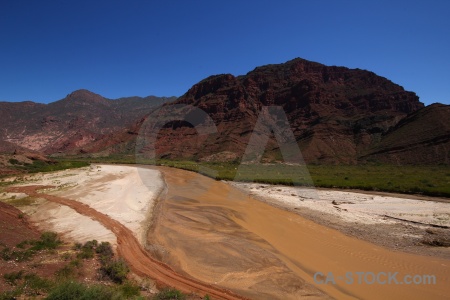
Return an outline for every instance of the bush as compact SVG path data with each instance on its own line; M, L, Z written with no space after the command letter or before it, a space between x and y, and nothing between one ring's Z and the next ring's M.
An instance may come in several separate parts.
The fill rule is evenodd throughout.
M87 300L91 299L102 300L109 300L113 298L114 294L112 290L106 287L98 285L88 286L81 283L75 282L71 282L67 281L62 283L57 286L51 291L46 299L49 300L71 300L80 299Z
M168 289L166 289L161 291L153 297L153 299L158 300L172 300L185 299L186 296L180 291L172 288Z
M94 250L90 248L84 248L83 246L80 253L78 253L77 257L83 259L90 259L94 257Z
M77 242L76 244L75 242L73 249L76 250L80 250L81 249L83 245L82 244Z
M131 283L131 282L128 281L119 287L119 291L121 292L122 296L128 299L133 297L140 296L140 287Z
M85 243L81 248L81 254L80 252L77 256L78 258L87 259L93 258L95 253L94 250L94 249L98 244L99 243L95 240L93 240Z
M7 248L2 249L0 253L0 257L4 260L6 261L15 260L19 262L25 261L28 260L34 255L35 251L31 249L30 249L23 251L14 251L7 247Z
M16 165L21 163L16 159L12 158L10 160L9 158L9 163L13 165Z
M69 264L65 266L58 270L55 274L58 278L61 278L66 279L71 278L75 276L75 270L73 266Z
M58 235L54 232L44 232L41 236L39 241L34 242L34 246L30 249L37 251L47 249L56 249L60 244L61 246L62 242L58 237Z
M115 261L108 262L103 265L100 269L100 273L102 277L107 277L114 282L120 284L124 282L129 272L129 268L123 260L113 260Z
M114 252L113 251L110 243L108 242L102 242L101 244L97 246L96 251L101 257L104 256L108 257L112 257L114 256Z
M26 294L31 295L42 295L40 294L45 293L49 292L53 285L51 281L44 278L40 278L38 275L34 274L26 274L24 277L24 284Z
M83 246L85 248L94 249L96 246L97 248L98 242L97 240L93 240L91 241L86 242Z
M108 263L114 257L114 253L111 246L109 242L103 242L96 248L96 252L99 256L100 261L102 265L104 265Z

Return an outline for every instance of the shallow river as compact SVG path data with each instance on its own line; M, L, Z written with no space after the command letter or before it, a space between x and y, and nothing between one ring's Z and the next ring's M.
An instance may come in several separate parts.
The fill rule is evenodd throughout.
M147 238L154 254L178 271L204 281L222 286L254 299L297 299L301 297L313 298L364 299L444 299L450 296L450 261L392 251L345 235L335 230L316 224L297 215L271 206L256 200L225 183L188 171L161 167L168 189L159 205L155 222ZM429 280L425 277L413 277L417 275L434 275L437 284L408 284L403 278L408 275L412 275L405 280Z

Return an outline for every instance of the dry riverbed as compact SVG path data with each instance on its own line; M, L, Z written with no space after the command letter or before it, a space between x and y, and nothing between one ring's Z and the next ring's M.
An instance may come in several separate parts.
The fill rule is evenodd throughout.
M9 190L0 194L0 200L11 203L30 216L31 220L43 229L61 232L69 239L82 242L94 239L111 242L130 263L137 274L167 281L185 291L200 291L228 299L239 299L241 295L254 299L343 298L405 297L412 299L439 299L450 293L450 256L448 247L431 247L422 241L444 241L448 238L450 222L449 204L443 199L409 199L388 194L374 194L326 190L309 190L280 186L219 182L192 172L168 168L109 165L93 165L82 169L30 175ZM438 283L432 286L420 285L413 286L337 284L319 285L313 280L315 272L333 272L338 275L361 270L375 272L398 272L402 274L435 274ZM159 263L154 258L170 266Z

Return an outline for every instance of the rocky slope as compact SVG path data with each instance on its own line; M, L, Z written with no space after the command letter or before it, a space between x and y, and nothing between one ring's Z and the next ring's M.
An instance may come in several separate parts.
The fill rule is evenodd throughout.
M387 163L406 164L450 164L450 106L441 104L433 104L410 115L401 121L384 135L380 143L368 151L368 152L363 158Z
M146 98L134 97L110 100L86 90L79 90L70 94L65 98L47 105L30 102L13 103L1 102L0 109L0 151L9 152L14 148L29 149L47 154L62 153L75 153L85 152L84 148L96 141L101 140L112 133L127 130L140 118L162 103L175 100L176 98L155 97L151 96Z

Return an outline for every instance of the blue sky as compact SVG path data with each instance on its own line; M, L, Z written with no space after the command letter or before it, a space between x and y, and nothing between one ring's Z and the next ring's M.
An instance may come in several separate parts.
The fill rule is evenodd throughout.
M224 73L243 75L260 65L283 62L299 57L329 65L337 65L370 70L401 85L406 89L417 93L426 105L433 102L450 103L450 1L263 1L195 1L83 1L48 1L0 0L0 101L16 101L31 100L39 102L49 102L61 99L74 90L85 88L109 98L138 95L180 96L194 84L210 75Z

